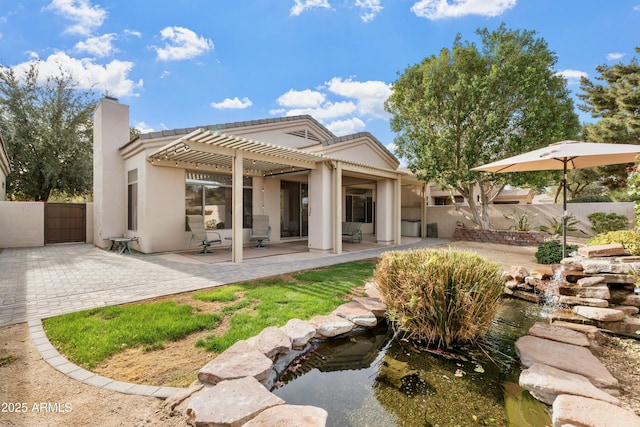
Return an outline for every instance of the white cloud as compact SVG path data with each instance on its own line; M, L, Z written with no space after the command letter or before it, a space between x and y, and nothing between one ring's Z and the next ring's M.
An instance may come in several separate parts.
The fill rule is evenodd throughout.
M355 5L356 7L360 7L362 9L362 13L361 17L362 21L366 23L371 21L380 13L383 8L380 0L356 0Z
M329 91L335 94L348 98L354 98L357 102L357 109L360 114L367 114L379 118L387 118L389 114L384 111L384 102L391 94L391 85L381 81L370 81L360 82L349 79L344 80L335 76L330 81L325 83Z
M138 31L126 29L125 28L124 33L125 35L129 35L134 36L140 38L142 37L142 33Z
M161 32L161 36L163 40L167 41L164 47L152 47L156 50L158 59L163 61L191 59L213 49L214 45L212 41L203 37L198 36L195 32L186 28L174 26L164 28Z
M585 72L577 70L567 69L568 70L563 70L558 72L557 74L563 76L567 81L569 85L572 85L579 84L581 76L582 77L588 77L588 74Z
M290 16L297 16L306 10L314 8L321 8L330 9L331 7L328 0L294 0L294 6L290 10Z
M89 35L95 28L99 28L103 23L107 15L106 11L99 7L91 5L90 0L52 0L51 3L44 8L46 10L51 10L74 23L64 31L72 34Z
M498 16L515 6L517 0L420 0L411 7L411 10L416 16L434 20L446 18L456 18L471 15L478 15L488 17L493 17Z
M47 77L59 76L61 70L70 75L77 84L80 89L95 89L117 97L134 95L134 90L143 86L143 80L135 82L126 77L134 66L133 62L114 60L105 65L95 64L92 59L86 58L79 59L70 57L65 53L57 52L38 62L39 78L40 82L45 82ZM23 75L25 70L30 66L32 62L24 62L13 67L18 76Z
M295 108L287 111L286 116L305 115L310 115L321 122L327 120L333 119L349 115L356 111L356 107L354 103L349 101L343 101L341 102L326 102L321 106L314 108Z
M326 99L326 95L320 92L307 89L306 90L298 91L291 89L288 92L280 96L277 100L278 104L284 107L300 107L311 108L320 106Z
M211 103L211 107L218 109L244 109L250 107L252 103L249 98L245 97L241 100L237 97L233 98L233 99L229 98L217 103Z
M115 50L112 42L117 38L116 34L110 33L112 34L107 34L97 37L91 37L83 41L76 43L74 50L92 55L98 57L105 57L111 55Z
M134 124L134 128L138 130L141 133L149 133L154 131L154 128L144 122L137 122Z
M349 119L343 120L336 120L326 125L327 129L328 129L333 133L338 136L348 135L362 131L365 129L365 124L359 117L354 117Z
M171 74L172 73L166 70L165 71L164 70L160 76L160 79L163 79L170 76Z
M606 56L607 60L611 61L618 60L622 58L626 55L625 53L617 52L611 52L613 53L608 53Z

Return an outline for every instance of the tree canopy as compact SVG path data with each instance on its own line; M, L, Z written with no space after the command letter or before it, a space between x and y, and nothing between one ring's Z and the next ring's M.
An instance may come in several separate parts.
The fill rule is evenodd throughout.
M529 184L540 185L544 174L535 173L503 175L472 171L474 167L566 139L575 139L579 129L579 122L564 79L553 70L558 59L542 38L536 38L533 31L507 30L504 24L491 33L486 29L476 30L481 42L480 48L471 42L463 42L460 35L456 36L452 49L443 48L437 56L433 55L408 68L393 85L393 91L384 108L392 114L391 127L398 135L395 139L397 151L407 162L408 166L421 180L437 182L462 194L469 203L474 221L483 228L490 228L487 207L508 181L515 185Z
M640 143L640 66L634 56L628 64L619 63L611 66L605 65L596 66L597 75L594 82L585 77L581 78L580 87L583 92L577 96L585 103L578 105L579 109L590 114L598 121L584 125L582 132L583 139L594 142L615 143L629 143L636 144ZM576 171L569 175L568 190L577 189L583 190L595 187L600 190L604 189L612 191L626 187L627 175L624 164L604 167L591 168L580 173ZM580 183L590 183L589 186L580 185ZM640 48L635 48L636 53L640 53ZM574 197L579 194L571 193Z
M71 195L88 194L92 189L92 134L93 128L92 115L97 103L92 91L80 90L72 77L61 71L58 76L47 78L42 84L38 75L38 63L34 62L20 76L11 68L0 66L0 127L13 168L7 179L7 196L15 200L27 200L46 201L54 190Z

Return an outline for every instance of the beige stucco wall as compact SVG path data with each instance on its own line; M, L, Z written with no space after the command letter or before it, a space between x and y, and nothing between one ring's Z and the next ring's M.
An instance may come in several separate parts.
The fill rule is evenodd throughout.
M333 229L332 225L334 209L332 197L333 175L333 171L329 169L328 164L320 164L317 169L311 171L309 175L309 215L308 246L310 251L322 253L330 252L333 248Z
M23 247L35 247L44 246L44 210L45 204L41 202L14 202L0 201L0 248Z
M503 215L509 215L526 213L533 228L543 225L549 225L549 221L556 217L559 221L562 215L562 204L539 204L535 205L493 205L488 207L493 229L507 229L514 225L513 221L506 219ZM581 236L585 237L593 235L590 222L587 217L591 213L597 212L614 213L625 215L632 222L635 217L632 202L626 203L569 203L567 207L568 213L573 215L580 222L575 226L584 232L569 232L568 235ZM469 220L470 216L468 207L444 206L427 206L427 223L437 223L438 233L439 238L451 238L455 229L457 221L461 221L467 228L475 228L473 222ZM631 222L629 228L633 227Z

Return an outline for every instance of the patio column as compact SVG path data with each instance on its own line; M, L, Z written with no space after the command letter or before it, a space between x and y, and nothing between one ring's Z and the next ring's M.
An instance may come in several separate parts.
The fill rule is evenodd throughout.
M427 220L426 197L426 183L422 183L420 189L421 216L421 238L425 238L427 233L426 234L427 226Z
M337 160L333 172L333 204L334 208L333 223L334 254L342 254L342 213L343 209L342 204L342 163Z
M396 229L395 225L396 207L397 200L394 194L395 185L391 179L383 179L377 181L376 222L376 239L379 244L394 244L396 237Z
M333 169L326 163L319 163L316 169L310 170L309 177L309 209L308 246L310 252L321 253L333 253L334 249L334 210L332 209L333 201Z
M236 150L233 160L232 177L232 262L239 263L243 261L243 155L240 150Z
M397 245L401 244L401 178L399 174L394 181L394 200L394 215L393 222L395 226L394 229L394 244Z

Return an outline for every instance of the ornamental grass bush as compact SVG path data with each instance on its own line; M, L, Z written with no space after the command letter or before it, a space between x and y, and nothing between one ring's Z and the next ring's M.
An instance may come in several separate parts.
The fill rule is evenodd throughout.
M384 253L375 268L374 277L384 302L387 306L390 321L403 333L406 339L417 340L438 348L449 347L455 343L471 342L483 336L491 324L499 305L504 286L503 271L499 264L489 261L475 253L451 250L418 249L409 251L393 251Z
M587 246L601 245L606 244L620 243L626 251L633 255L640 255L640 232L636 230L620 230L616 231L613 231L601 234L591 238L587 242Z

